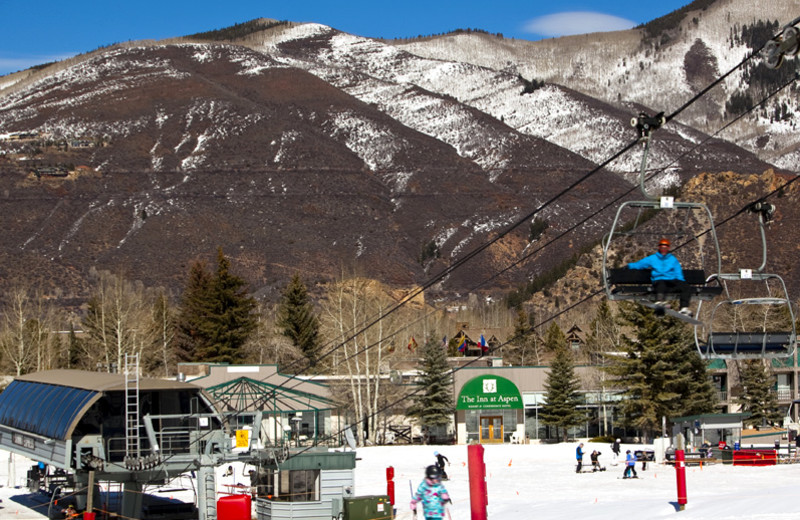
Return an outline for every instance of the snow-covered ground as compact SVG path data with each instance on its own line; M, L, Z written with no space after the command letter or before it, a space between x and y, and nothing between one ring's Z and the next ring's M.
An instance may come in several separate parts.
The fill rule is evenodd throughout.
M600 461L608 470L604 472L575 474L575 442L555 445L485 445L485 457L488 494L488 519L608 519L635 518L639 520L664 518L721 520L746 518L751 520L800 519L800 500L797 495L800 478L800 464L786 464L769 467L736 467L718 464L686 468L688 505L684 511L678 511L675 469L671 466L649 463L646 472L637 463L638 480L621 480L624 465L612 466L609 445L585 443L585 465L590 465L588 455L594 449L601 451ZM394 466L398 519L411 520L409 480L415 490L423 475L425 466L434 461L433 451L437 450L449 458L451 466L447 468L450 478L445 484L453 499L451 514L453 520L470 518L470 507L467 460L467 446L399 446L361 448L357 450L356 495L386 494L386 467ZM27 490L8 486L8 453L0 451L0 499L0 519L41 519L44 515L25 506ZM15 455L16 483L22 485L31 462ZM247 481L237 467L234 474L217 480L221 491L228 484ZM623 449L640 449L641 445L623 445Z

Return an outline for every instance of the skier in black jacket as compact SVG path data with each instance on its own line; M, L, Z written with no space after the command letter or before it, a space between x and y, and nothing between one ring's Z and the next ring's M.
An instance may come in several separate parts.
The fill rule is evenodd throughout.
M592 465L592 472L601 471L605 471L605 468L600 466L598 458L602 453L596 450L592 450L594 451L590 454L590 458Z
M449 478L445 470L445 462L449 466L450 464L448 458L436 451L433 453L437 460L436 465L439 469L441 473L442 480L448 480Z
M620 454L621 450L620 445L621 441L618 437L612 445L611 448L613 454L612 461L612 465L616 465L617 464L617 460Z

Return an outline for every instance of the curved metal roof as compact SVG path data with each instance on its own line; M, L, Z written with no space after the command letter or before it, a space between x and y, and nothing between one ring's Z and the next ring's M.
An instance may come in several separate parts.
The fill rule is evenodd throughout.
M91 405L100 398L103 392L42 383L15 380L0 395L0 424L54 439L65 440L75 423Z
M17 377L0 395L0 425L58 440L66 440L83 415L106 391L123 391L125 387L125 375L75 370L53 370L34 373ZM182 382L154 379L141 378L139 382L139 390L157 390L200 389L195 385Z

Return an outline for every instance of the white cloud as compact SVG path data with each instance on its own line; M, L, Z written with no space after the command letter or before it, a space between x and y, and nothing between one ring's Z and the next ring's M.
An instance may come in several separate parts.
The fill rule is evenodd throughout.
M34 66L52 62L60 61L74 56L76 54L60 54L48 56L39 55L21 56L9 57L0 55L0 75L3 75L27 69Z
M546 37L553 37L630 29L638 24L633 21L615 16L594 12L566 12L537 17L525 23L524 30L528 32Z

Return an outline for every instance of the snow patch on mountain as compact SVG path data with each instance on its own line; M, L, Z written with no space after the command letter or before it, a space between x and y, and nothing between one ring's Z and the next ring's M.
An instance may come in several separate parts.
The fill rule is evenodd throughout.
M388 128L350 111L333 114L331 121L333 128L331 133L332 137L343 139L346 146L360 157L372 171L391 169L394 163L396 153L403 147L404 140L391 132Z

